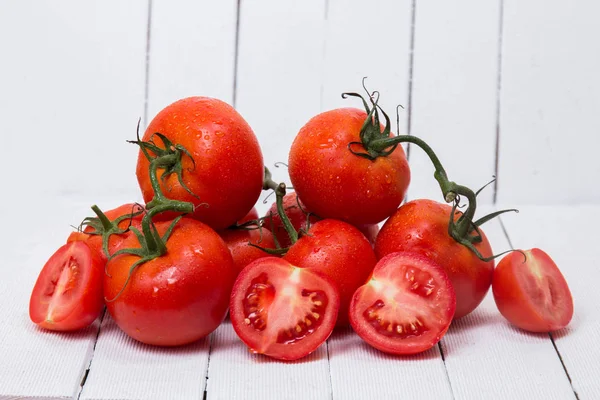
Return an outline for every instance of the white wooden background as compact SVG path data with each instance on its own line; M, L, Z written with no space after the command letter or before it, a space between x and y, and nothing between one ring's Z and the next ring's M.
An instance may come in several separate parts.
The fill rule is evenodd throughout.
M394 0L264 0L26 1L1 0L0 5L0 131L3 173L0 189L0 398L155 399L362 399L374 398L441 399L600 399L600 298L598 287L600 269L595 252L600 237L596 229L600 222L600 164L597 153L600 143L600 44L599 3L592 0L498 0L494 1ZM369 88L381 90L383 107L393 112L396 104L404 105L400 129L425 139L436 149L452 179L477 188L497 174L497 184L482 195L483 211L503 206L519 206L522 212L489 224L486 230L496 251L514 247L543 247L563 270L575 298L575 316L569 327L551 335L525 333L510 326L499 314L490 295L473 314L454 323L440 345L418 356L403 359L387 356L370 348L350 331L335 332L326 344L304 361L284 364L249 354L227 322L206 340L178 349L161 349L138 344L122 334L108 316L85 331L73 334L41 333L27 318L29 293L43 263L95 203L105 208L140 199L134 172L137 149L124 141L134 138L138 117L145 124L164 106L183 96L200 95L214 96L234 104L258 134L268 167L285 160L295 133L314 114L333 107L361 105L340 98L341 91L360 90L361 77L368 76ZM428 160L416 147L408 154L413 176L408 198L430 197L441 201ZM271 168L277 179L286 180L286 170Z

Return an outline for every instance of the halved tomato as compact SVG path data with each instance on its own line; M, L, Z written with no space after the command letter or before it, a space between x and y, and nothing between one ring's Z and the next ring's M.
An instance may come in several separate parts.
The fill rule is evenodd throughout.
M356 333L370 345L384 352L394 354L414 354L427 350L436 344L446 332L452 320L456 306L455 292L447 275L439 265L419 254L402 252L390 254L381 259L375 267L371 279L354 293L350 307L350 322Z
M266 257L252 262L240 273L233 287L230 305L230 317L235 331L240 338L250 349L254 353L264 354L280 360L295 360L305 356L317 349L330 335L335 325L339 306L339 295L335 285L326 278L308 269L297 267L284 260L274 257Z
M92 251L86 243L81 241L73 241L62 246L52 255L42 269L34 286L30 300L29 311L31 320L38 325L49 330L66 331L81 329L92 323L99 315L103 306L103 294L102 279L104 271L100 253L96 251Z
M511 323L524 330L535 332L548 332L564 328L571 320L573 313L573 299L565 279L552 259L542 250L535 248L524 252L526 256L526 262L520 252L512 252L503 258L494 271L492 287L495 301L500 312Z

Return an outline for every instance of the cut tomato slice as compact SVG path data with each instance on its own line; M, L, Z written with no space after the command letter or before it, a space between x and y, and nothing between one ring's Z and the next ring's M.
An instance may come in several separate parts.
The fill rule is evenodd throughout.
M103 304L103 292L102 288L103 262L98 252L92 251L86 243L81 241L73 241L62 246L52 255L42 269L34 286L30 300L29 312L31 320L38 325L49 330L66 331L81 329L91 324L100 314Z
M524 330L535 332L547 332L564 328L571 320L573 313L573 300L567 282L554 262L544 251L535 248L524 252L526 256L526 262L520 252L512 252L503 258L494 271L492 287L495 301L500 312L511 323Z
M251 263L240 273L233 287L230 305L230 316L234 329L239 337L253 352L267 355L280 360L294 360L305 356L317 349L330 335L335 325L339 306L339 294L334 283L310 270L297 267L284 260L273 257L265 257Z
M427 350L436 344L446 332L452 320L456 306L456 299L454 290L447 275L439 265L423 256L412 253L393 253L381 259L375 267L371 279L354 293L350 307L350 321L355 332L370 345L382 351L393 354L414 354Z

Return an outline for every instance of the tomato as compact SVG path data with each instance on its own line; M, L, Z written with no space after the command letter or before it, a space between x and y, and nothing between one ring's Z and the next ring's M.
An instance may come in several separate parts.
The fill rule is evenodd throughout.
M250 221L256 220L259 218L257 209L254 206L243 218L237 221L237 224L240 225Z
M391 253L402 251L416 252L423 255L443 267L451 280L456 293L456 311L455 318L460 318L470 313L478 306L485 296L491 284L494 265L493 261L486 262L479 259L471 250L455 241L448 233L448 229L451 207L431 200L415 200L405 204L393 215L385 223L378 234L375 247L376 254L379 259ZM484 232L480 229L482 239L480 243L475 244L475 248L485 257L492 256L492 250ZM455 219L460 216L460 212L456 212Z
M160 169L158 173L161 189L169 198L193 203L196 207L192 216L217 230L226 228L245 216L256 202L261 192L264 172L262 155L257 138L248 124L236 110L229 105L219 100L205 97L190 97L175 102L159 112L149 125L142 140L146 142L152 139L155 144L160 144L160 139L152 134L159 133L165 136L175 145L183 146L188 153L177 150L181 161L181 177L185 187L180 184L177 173L163 175L166 169ZM145 201L149 202L153 197L154 193L149 176L149 161L140 150L137 166L137 177ZM188 193L186 186L194 195ZM150 150L150 155L156 154Z
M312 118L298 133L292 145L289 156L289 174L293 187L307 207L321 217L337 219L356 225L375 224L390 216L398 207L404 198L410 179L410 171L403 148L399 146L389 155L370 160L352 153L349 148L350 143L360 142L360 133L367 116L365 111L353 108L341 108L322 113ZM358 144L351 145L361 149L362 145Z
M143 206L137 204L131 203L122 205L114 209L105 212L106 217L112 222L120 217L131 214L139 214L125 219L118 223L118 227L122 229L127 229L130 225L140 229L141 225ZM78 231L72 232L67 239L67 243L75 241L85 241L92 251L99 253L103 261L106 262L107 257L102 249L103 243L102 235L89 233L95 231L91 225L86 225L82 232ZM115 234L110 236L109 243L109 253L112 254L119 249L128 233L126 234Z
M552 259L542 250L535 248L524 252L526 256L525 262L522 254L517 252L510 253L501 260L494 272L492 288L495 301L501 314L511 323L522 329L533 332L549 332L564 328L571 320L573 313L573 300L565 279Z
M173 346L189 343L206 336L217 328L226 315L229 297L236 273L231 254L222 239L209 226L190 218L183 218L176 225L166 243L168 251L163 255L146 262L134 269L128 282L131 266L139 260L138 256L126 254L119 255L110 260L106 267L108 274L104 278L104 293L110 314L120 328L131 337L141 342L154 345ZM123 242L123 248L139 248L140 244L134 234ZM154 224L162 237L170 224L170 220Z
M58 331L68 331L80 329L89 326L100 314L103 307L102 285L103 263L98 252L92 251L86 243L81 241L75 241L62 246L51 256L42 269L37 279L30 298L29 311L30 319L36 324L43 328Z
M334 284L327 279L308 269L299 268L280 258L269 257L259 259L248 265L240 274L235 282L231 296L230 309L230 316L234 330L242 341L255 353L264 354L280 360L295 360L305 356L317 349L331 334L335 324L339 305L339 296Z
M403 355L418 353L427 350L436 344L447 331L454 315L456 304L455 292L449 279L443 268L431 260L415 253L393 253L381 259L375 267L371 279L354 293L350 309L350 321L355 332L370 345L387 353Z
M371 245L361 232L355 227L347 223L338 220L326 219L317 222L311 226L308 235L303 236L292 246L283 258L289 262L300 267L310 269L328 277L336 284L340 294L340 309L337 322L337 326L347 326L349 322L348 317L348 312L350 301L355 290L367 280L377 261Z
M296 192L289 192L283 198L283 204L286 214L296 231L305 230L310 217L310 225L322 219L308 210L308 209L297 196ZM276 202L274 202L265 217L272 215L272 226L268 217L265 221L266 226L273 227L274 234L282 247L287 247L291 245L289 237L278 214ZM377 224L369 224L367 225L360 225L356 227L362 232L373 246L379 229Z
M253 261L259 258L269 256L269 254L262 250L253 246L249 245L249 243L268 249L274 249L275 247L273 236L269 230L263 227L262 229L243 229L229 228L219 233L227 245L232 255L234 263L237 273L241 272L243 268Z

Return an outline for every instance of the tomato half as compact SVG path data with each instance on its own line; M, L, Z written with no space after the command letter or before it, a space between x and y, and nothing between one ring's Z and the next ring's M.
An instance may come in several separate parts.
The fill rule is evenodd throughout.
M401 355L418 353L427 350L436 344L446 332L452 320L456 305L455 292L447 275L441 267L429 259L414 253L393 253L381 259L375 267L371 279L357 290L352 299L350 310L350 321L355 332L370 345L384 352Z
M360 142L360 131L367 117L366 111L353 108L341 108L322 113L312 118L307 124L303 126L295 138L289 153L289 173L292 185L307 207L321 217L337 219L356 225L375 224L390 216L398 207L403 199L410 181L410 171L403 148L399 145L389 156L379 157L372 161L354 154L349 149L350 143Z
M192 97L179 100L160 111L150 123L143 137L143 141L149 141L156 132L165 136L174 144L183 146L190 155L181 154L182 179L185 185L196 197L189 193L180 183L176 173L171 174L160 180L161 189L169 198L193 203L196 207L192 216L217 230L226 228L245 216L256 202L262 190L264 171L262 154L257 138L249 125L235 109L226 103L216 99L204 97ZM140 150L137 166L137 177L145 201L149 202L154 195L149 176L149 162ZM158 169L158 176L163 177L165 169ZM157 144L162 143L156 135L153 140Z
M240 273L233 287L230 305L230 317L235 331L240 338L254 353L258 353L282 360L294 360L305 356L317 349L330 335L335 325L339 304L339 295L334 284L327 279L310 270L297 267L284 260L272 257L258 259L250 264Z
M230 228L220 232L220 235L227 245L232 255L234 263L237 273L241 272L247 265L256 259L269 256L268 253L256 247L250 245L250 243L268 249L275 249L275 244L271 233L267 228L257 229L246 229Z
M573 299L567 283L554 261L542 250L536 248L525 251L526 262L521 253L513 252L504 257L500 262L494 272L492 288L495 301L500 312L511 323L522 329L533 332L549 332L564 328L571 320L573 313Z
M491 286L494 265L494 261L483 262L469 249L455 241L448 233L448 226L452 207L430 200L422 199L409 202L400 207L386 222L381 229L376 240L375 251L379 259L394 252L405 251L419 253L432 260L444 268L454 286L457 301L455 318L460 318L472 312L481 302ZM491 246L484 232L480 229L482 241L474 245L484 257L490 257L492 253ZM453 218L458 219L461 214L458 210Z
M139 260L138 256L126 254L116 256L107 263L106 267L108 274L104 276L104 293L110 314L120 328L131 337L146 344L169 346L183 345L198 340L215 330L225 317L229 301L229 297L236 273L231 254L223 241L216 232L206 225L196 220L184 217L175 226L166 244L167 252L163 255L142 264L134 270L128 283L126 284L132 265ZM130 235L123 244L123 248L140 248L136 235ZM165 221L154 224L162 237L171 222Z
M91 250L85 242L75 241L62 246L51 256L42 269L35 284L30 298L29 311L30 319L39 326L49 330L62 331L68 331L80 329L88 326L100 315L103 306L102 285L102 277L104 273L103 262L97 252Z
M302 236L288 251L284 259L297 266L319 272L332 280L336 285L340 294L340 310L338 314L337 326L347 326L349 322L348 317L348 309L354 291L366 281L371 273L377 261L373 250L370 244L363 234L355 227L347 223L331 219L327 219L316 222L311 227L307 235Z

